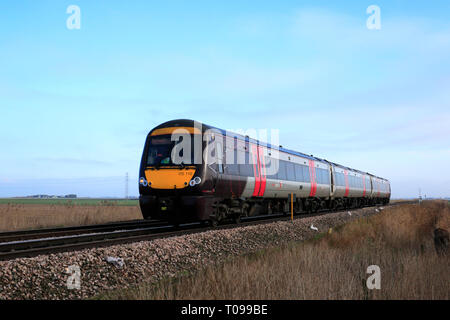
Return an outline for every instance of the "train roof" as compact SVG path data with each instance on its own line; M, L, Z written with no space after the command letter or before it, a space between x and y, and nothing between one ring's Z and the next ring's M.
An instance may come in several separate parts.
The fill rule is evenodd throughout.
M264 142L236 133L219 128L199 122L197 122L202 124L203 128L203 133L207 129L213 129L218 131L225 135L227 134L241 139L241 140L250 142L273 149L276 149L282 152L290 154L299 156L308 159L328 163L338 167L359 173L369 175L376 178L386 181L388 180L374 175L366 172L344 166L333 162L310 155L296 151L284 148L281 146L275 146L266 142ZM161 124L154 128L150 133L154 130L160 128L171 126L193 126L196 121L189 119L178 119L176 120L171 120Z

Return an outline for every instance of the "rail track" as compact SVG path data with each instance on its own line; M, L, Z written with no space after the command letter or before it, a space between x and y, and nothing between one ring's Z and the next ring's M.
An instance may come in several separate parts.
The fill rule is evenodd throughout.
M91 228L91 226L84 226L80 233L76 234L76 229L68 230L56 229L56 233L51 233L50 229L40 233L41 237L37 238L37 233L24 234L27 239L20 238L21 234L10 234L6 236L0 233L0 260L6 260L23 257L30 257L43 254L77 250L81 249L106 246L167 237L192 233L216 229L221 229L235 227L237 224L227 223L214 228L206 225L200 222L187 223L176 226L171 224L153 221L148 225L145 220L136 224L137 228L131 228L132 223L125 226L129 229L123 230L119 225L115 226L116 230L106 232L104 228ZM269 217L265 216L259 216L242 218L242 222L238 225L245 225L257 223L267 223L287 216L280 214L274 214ZM1 241L6 239L15 239L15 241ZM87 233L89 230L95 230L95 233Z
M134 220L132 221L119 222L111 223L79 226L55 228L34 229L32 230L16 231L0 233L0 243L6 242L19 241L52 237L76 235L82 234L104 232L120 230L128 230L152 226L158 226L167 224L163 222L154 220Z
M0 233L0 260L8 260L23 257L30 257L42 254L46 254L69 251L134 242L207 231L211 230L233 228L238 226L242 226L255 224L268 223L279 220L289 220L290 216L283 214L273 214L269 216L242 217L240 224L231 223L227 223L214 228L199 222L181 224L177 226L158 221L151 221L141 220L117 223L112 223L99 225L46 229ZM303 214L294 216L294 219L299 219L327 214L331 212L326 210L313 214ZM384 206L385 207L414 202L414 201L395 203ZM336 212L349 211L347 210L338 210Z

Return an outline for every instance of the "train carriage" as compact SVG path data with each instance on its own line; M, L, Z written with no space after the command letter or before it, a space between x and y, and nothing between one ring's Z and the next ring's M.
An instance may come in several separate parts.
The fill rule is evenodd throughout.
M295 213L314 212L325 209L354 208L361 206L388 203L390 195L390 186L387 180L315 157L273 145L190 120L174 120L159 125L148 134L141 161L139 186L140 198L140 206L144 217L178 222L187 221L209 221L215 224L225 219L233 219L237 222L243 216L289 212L289 197L293 197L292 201Z

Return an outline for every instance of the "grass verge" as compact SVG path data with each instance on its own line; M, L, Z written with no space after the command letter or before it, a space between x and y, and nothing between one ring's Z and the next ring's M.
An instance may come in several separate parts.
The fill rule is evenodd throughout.
M426 201L419 205L403 205L383 210L377 215L356 220L319 237L300 243L293 243L279 248L263 250L253 254L233 259L222 264L213 265L193 274L163 280L155 284L143 284L134 288L108 292L100 296L101 299L310 299L449 299L449 256L437 256L433 241L433 230L438 227L448 230L450 223L450 207L448 201ZM368 290L366 284L368 276L367 268L372 265L380 266L381 273L381 289Z

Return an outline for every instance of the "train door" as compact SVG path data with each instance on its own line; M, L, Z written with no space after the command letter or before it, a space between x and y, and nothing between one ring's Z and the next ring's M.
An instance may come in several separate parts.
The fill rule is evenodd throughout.
M240 176L239 166L237 163L237 137L224 137L224 143L219 147L216 148L223 153L218 153L218 166L217 175L218 175L216 187L216 194L221 197L226 198L240 197L245 187L246 182L246 178Z
M222 143L218 141L219 142L216 142L217 166L217 172L218 174L222 174L224 173L223 162L223 147Z
M223 181L224 175L224 159L223 144L221 141L217 141L216 144L216 149L217 159L216 157L217 165L217 169L215 186L216 190L220 193L221 189L220 186L221 185L220 181Z
M213 189L217 191L219 191L220 187L220 180L224 177L222 177L224 173L223 154L223 137L219 135L218 134L215 138L214 145L214 154L213 158L214 160L211 166L211 169L212 167L214 173L212 178L213 182Z
M370 177L370 195L371 199L373 197L374 187L373 183L373 179L374 178Z
M335 188L334 170L334 169L332 165L329 165L330 171L329 169L330 179L330 196L332 197L334 196Z

